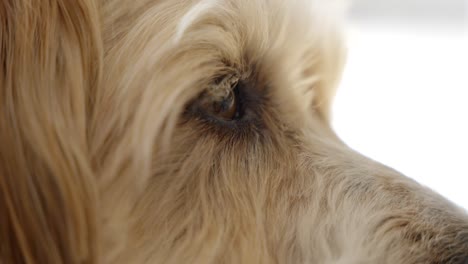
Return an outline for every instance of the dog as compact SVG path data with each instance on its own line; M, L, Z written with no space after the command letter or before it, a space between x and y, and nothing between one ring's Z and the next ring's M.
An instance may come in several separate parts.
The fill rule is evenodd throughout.
M300 0L287 1L277 0L1 0L0 8L0 263L297 263L403 263L468 263L468 218L466 212L432 191L395 171L355 152L337 137L330 125L330 108L346 57L342 28L343 4L338 1Z

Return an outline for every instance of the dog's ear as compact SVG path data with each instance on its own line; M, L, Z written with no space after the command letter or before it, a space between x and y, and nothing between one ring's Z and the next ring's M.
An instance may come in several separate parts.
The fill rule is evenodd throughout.
M346 49L344 45L344 39L340 33L326 34L327 38L323 40L320 55L315 57L317 60L312 68L304 73L307 75L314 75L318 76L317 80L312 89L313 93L312 106L326 122L330 122L332 109L333 100L340 82L346 58Z
M98 263L96 199L97 193L87 148L87 117L90 94L99 82L101 46L97 8L92 0L69 1L57 0L36 1L22 0L1 0L0 5L0 263Z
M349 9L350 0L336 0L324 1L310 0L313 2L312 6L314 30L319 37L310 51L310 57L313 58L313 66L306 70L305 74L315 76L317 81L314 84L312 89L313 93L313 107L322 117L325 121L329 122L331 118L332 103L341 78L346 59L347 52L345 42L345 25L346 15Z
M294 27L288 27L287 34L282 34L287 37L282 46L287 46L287 49L282 48L280 51L288 50L283 53L281 60L287 62L287 68L295 74L292 80L299 80L293 83L298 83L294 90L298 92L299 104L305 111L309 111L312 107L314 113L327 123L330 122L332 102L341 77L346 58L346 55L344 27L345 15L347 8L344 0L332 0L328 1L310 0L298 1L302 3L290 12L293 16L286 20L295 22ZM291 8L296 7L290 4Z

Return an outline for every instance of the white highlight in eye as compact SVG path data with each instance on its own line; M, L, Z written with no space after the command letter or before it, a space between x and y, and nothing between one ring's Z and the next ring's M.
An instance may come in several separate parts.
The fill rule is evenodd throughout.
M203 0L191 8L182 18L178 25L175 36L174 42L176 43L180 41L183 35L192 24L198 19L206 12L212 8L217 4L218 0Z

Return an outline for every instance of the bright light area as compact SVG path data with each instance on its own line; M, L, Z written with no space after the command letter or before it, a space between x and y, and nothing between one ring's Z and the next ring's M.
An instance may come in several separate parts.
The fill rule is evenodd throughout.
M462 207L468 209L468 37L463 27L447 30L447 28L424 28L401 26L372 25L367 22L351 26L349 33L349 54L347 67L335 101L334 118L334 127L342 139L352 147L367 156L392 167L436 191Z

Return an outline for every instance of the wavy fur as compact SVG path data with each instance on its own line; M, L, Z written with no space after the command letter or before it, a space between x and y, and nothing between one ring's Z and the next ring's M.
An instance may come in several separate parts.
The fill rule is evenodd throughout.
M341 33L342 2L338 1L222 0L75 0L3 0L0 4L0 233L0 263L406 263L465 263L468 258L468 219L465 212L438 195L393 170L366 158L350 149L337 138L329 125L331 101L340 77L345 55ZM190 114L187 107L220 77L238 74L243 80L248 97L247 120L228 125L211 122Z

